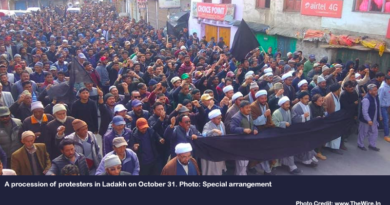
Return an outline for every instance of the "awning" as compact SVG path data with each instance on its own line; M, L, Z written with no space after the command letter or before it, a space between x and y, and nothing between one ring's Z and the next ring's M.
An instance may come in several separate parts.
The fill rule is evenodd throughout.
M250 22L246 22L249 27L253 32L258 33L266 33L267 29L271 28L270 27L269 25L261 24L262 23ZM232 22L233 27L234 26L239 27L241 23L241 21L236 21L238 20Z

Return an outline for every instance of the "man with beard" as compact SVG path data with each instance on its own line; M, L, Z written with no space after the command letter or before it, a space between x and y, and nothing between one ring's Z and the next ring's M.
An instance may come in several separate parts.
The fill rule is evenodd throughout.
M255 125L251 116L251 109L250 104L248 101L244 100L240 102L240 111L235 114L232 118L231 125L230 129L232 134L243 135L248 135L252 134L253 135L257 135L258 131ZM236 166L235 175L247 175L247 166L249 162L248 160L236 160Z
M102 137L105 134L113 117L114 117L114 109L117 104L122 104L122 105L127 102L130 98L130 93L129 95L128 87L126 83L122 83L122 86L125 92L125 99L124 99L118 103L116 103L114 94L108 93L103 97L103 92L99 89L98 88L99 102L98 100L99 105L99 109L101 117L101 120L99 133Z
M105 94L106 93L107 93L110 85L110 81L109 74L106 68L106 66L108 62L108 58L104 56L103 55L100 59L100 63L96 68L96 70L100 78L100 80L102 84L102 88Z
M341 88L340 84L332 84L334 85L330 86L330 90L331 92L327 94L324 98L324 103L326 106L326 110L328 114L330 114L340 110L341 108L340 99L339 99ZM343 153L339 150L341 147L341 137L338 138L326 144L326 147L329 147L333 153L340 154L338 155L343 155Z
M78 167L80 175L89 175L89 172L87 164L86 159L82 154L76 152L75 147L75 143L74 141L69 139L64 139L66 140L62 140L59 146L60 149L62 154L53 160L52 161L52 165L48 172L47 171L46 175L60 175L61 173L62 168L69 164L75 165Z
M257 92L258 90L259 92L259 87L257 83L255 82L253 82L251 83L249 89L250 87L249 93L243 98L246 100L250 102L251 103L253 103L256 99L255 95Z
M230 125L232 117L238 112L239 112L240 108L239 107L242 100L244 99L242 93L240 92L236 92L232 97L232 105L228 110L225 116L224 122L227 132L227 134L230 134Z
M180 67L178 71L178 75L181 76L182 76L182 74L186 73L190 73L191 71L195 69L194 65L195 64L191 63L190 56L185 56L184 58L184 62Z
M359 133L357 143L360 150L366 151L364 143L364 139L367 138L369 139L369 144L368 149L378 152L380 149L376 147L376 142L378 135L378 129L379 123L382 119L380 108L380 104L378 94L378 90L375 84L370 84L367 86L368 90L368 94L363 98L362 103L361 114L359 117L360 122L359 127Z
M139 118L143 118L148 119L150 115L148 110L143 110L142 106L142 102L140 100L136 99L132 101L132 111L128 113L132 119L132 121L131 126L133 130L136 126L136 122Z
M165 141L159 134L149 127L147 120L144 118L139 118L136 122L136 126L134 130L134 134L132 138L131 138L129 142L129 146L136 152L139 160L140 166L140 175L158 175L162 168L160 158L156 147L158 143L164 144Z
M202 132L203 137L219 136L223 136L226 135L226 132L224 124L222 121L222 115L221 110L217 109L212 111L208 114L210 121L206 123L203 129L203 134ZM222 175L224 170L226 171L226 166L225 161L215 162L203 159L201 159L201 163L202 173L204 175Z
M21 136L24 131L33 131L36 138L35 141L37 143L45 143L48 153L51 153L52 149L52 138L49 134L48 127L47 129L47 124L54 119L52 115L44 113L44 108L41 102L39 101L32 103L31 106L32 115L26 118L23 122L22 128L20 129L19 133L19 137Z
M55 142L59 140L60 139L55 138L57 132L64 132L66 136L67 135L71 134L73 131L72 122L76 119L70 116L67 116L67 110L64 104L57 104L53 106L52 112L54 116L55 119L51 121L47 124L49 135L52 140L52 146L51 144L52 149L50 154L50 158L53 159L61 155L61 153L57 146L60 142Z
M10 167L19 175L45 175L51 167L51 162L49 157L49 153L46 150L46 145L41 143L34 143L36 138L32 131L24 131L21 136L21 141L24 146L19 149L12 154L11 161L12 166Z
M255 96L257 100L251 104L251 113L254 125L256 126L258 130L266 129L267 128L274 127L274 125L271 118L271 111L269 108L267 101L267 91L265 90L259 90L255 95Z
M296 97L296 93L295 89L292 85L292 79L293 81L292 73L288 72L290 73L287 73L282 76L283 84L283 88L284 92L283 95L288 97L288 98L292 100L291 102L290 100L291 105L292 105L296 104L299 100Z
M311 82L312 81L314 76L317 75L321 75L321 67L319 63L315 63L312 70L309 71L306 78L308 82Z
M125 127L126 123L123 117L121 116L115 116L112 121L112 129L108 131L107 132L103 137L103 155L105 155L110 152L113 151L112 144L114 138L117 137L124 137L124 139L128 142L129 140L132 136L132 130L129 130L131 129Z
M96 102L92 100L89 99L89 92L87 88L83 88L79 90L79 95L80 99L74 102L72 106L72 116L76 119L80 119L86 122L89 126L88 126L90 130L94 133L98 133L98 122L97 109Z
M311 96L313 96L317 94L318 94L324 97L325 95L326 97L327 91L327 86L325 78L321 77L323 76L318 76L317 80L317 84L311 91Z
M104 173L105 169L105 167L106 159L114 155L115 156L119 157L120 160L121 170L127 172L132 174L130 175L139 175L140 168L138 158L135 152L128 148L128 144L124 137L115 137L112 141L112 147L113 151L110 152L105 155L100 164L96 172L96 175L100 175Z
M298 89L299 89L297 93L296 94L297 97L300 93L305 92L309 94L309 99L311 98L308 88L308 82L304 79L305 80L301 80L298 84Z
M100 153L100 147L98 144L96 136L92 132L88 131L88 126L83 120L75 119L72 123L73 128L74 132L66 137L63 130L58 131L56 138L65 140L68 139L72 140L74 143L74 147L77 153L81 153L85 156L90 176L91 175L95 175L96 170L99 165L101 161L102 157Z
M175 148L175 152L177 156L171 159L166 165L163 169L161 175L186 175L184 176L191 175L200 175L200 173L198 165L195 159L191 157L192 147L190 143L179 143Z
M310 108L308 105L309 101L309 94L306 92L302 92L298 95L298 99L301 100L296 104L295 104L291 110L292 116L292 123L301 123L306 122L312 119ZM318 161L315 157L316 153L312 149L311 151L299 154L295 156L295 159L297 159L307 166L316 167L318 162Z
M291 113L289 109L290 109L290 99L286 96L285 96L281 98L280 99L278 103L280 107L279 109L275 110L275 111L272 115L272 120L275 124L276 127L285 128L289 127L291 125L292 121ZM289 168L290 174L298 174L302 172L301 170L296 167L294 160L294 156L289 156L291 157L286 157L280 160L282 165L288 166Z
M0 110L0 146L4 151L7 157L7 161L3 161L5 167L9 167L11 161L10 159L13 152L14 152L22 146L21 142L18 137L18 133L21 127L22 123L19 119L13 118L11 116L10 110L6 107L1 105Z

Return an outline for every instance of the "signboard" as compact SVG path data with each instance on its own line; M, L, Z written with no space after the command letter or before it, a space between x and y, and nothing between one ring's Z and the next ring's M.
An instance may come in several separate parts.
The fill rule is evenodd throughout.
M159 8L164 8L162 9L171 8L180 8L180 0L159 0Z
M233 4L219 4L201 3L197 3L195 8L193 8L192 12L194 17L195 17L214 20L221 21L231 21L234 19L235 7Z
M390 18L389 21L387 31L386 38L390 39Z
M342 14L343 1L341 0L302 0L301 7L301 14L303 15L316 16L326 17L337 18L341 18Z

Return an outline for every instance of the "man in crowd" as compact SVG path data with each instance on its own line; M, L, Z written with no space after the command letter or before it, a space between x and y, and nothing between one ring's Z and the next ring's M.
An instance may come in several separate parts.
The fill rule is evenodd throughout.
M165 166L162 171L161 175L186 175L184 176L191 175L200 175L200 173L198 165L195 159L191 157L192 147L190 143L180 143L176 145L175 149L175 153L177 156L171 159Z

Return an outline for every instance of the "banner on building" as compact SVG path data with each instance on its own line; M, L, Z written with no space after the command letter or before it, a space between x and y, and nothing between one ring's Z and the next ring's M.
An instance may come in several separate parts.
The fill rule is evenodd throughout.
M180 0L159 0L159 8L167 9L168 8L180 8Z
M196 3L196 7L193 7L192 11L192 15L195 17L214 20L221 21L232 21L234 18L235 8L234 4L220 4L200 3Z
M301 7L301 14L303 15L316 16L326 17L337 18L341 18L342 14L343 1L341 0L302 0Z
M390 39L390 18L389 21L387 31L386 38Z

